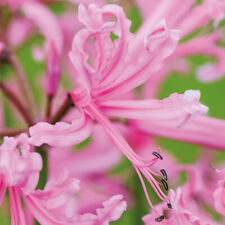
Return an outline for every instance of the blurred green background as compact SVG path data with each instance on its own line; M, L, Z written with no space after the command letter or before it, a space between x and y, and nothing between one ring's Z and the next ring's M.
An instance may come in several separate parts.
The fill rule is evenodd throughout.
M201 83L196 79L195 72L197 67L210 59L203 56L194 56L189 58L190 62L192 66L189 75L182 75L174 73L170 74L164 82L159 93L159 98L163 98L174 92L182 93L188 89L197 89L201 91L201 102L209 107L209 115L218 118L225 119L225 78L212 83ZM132 169L129 162L124 159L120 166L113 171L115 173L120 173L122 174L129 171L129 178L126 182L127 185L132 192L135 204L132 205L119 221L112 223L114 225L142 225L141 219L145 214L149 212L149 207L144 196L140 182L135 173ZM37 64L32 58L31 47L35 44L42 43L43 39L39 36L32 36L27 43L18 49L17 54L26 72L29 76L29 80L36 97L37 102L41 104L40 96L41 92L38 89L36 83L39 75L45 71L45 67L44 63ZM192 163L197 159L201 152L201 147L162 138L157 138L158 144L177 158L180 163ZM133 6L130 6L127 12L127 16L131 19L132 23L131 31L135 32L142 23L141 15L137 7ZM6 123L8 127L15 127L16 121L6 101L4 101ZM5 199L1 209L0 220L0 224L10 224L9 219L4 216L9 214L8 199ZM58 3L49 7L56 13L63 12L65 7L64 3ZM5 68L0 68L0 73L4 75L3 77L11 76L11 72L10 68ZM218 161L224 162L225 158L225 153L221 152L218 155ZM153 202L157 202L157 198L155 198ZM150 194L154 195L151 189Z

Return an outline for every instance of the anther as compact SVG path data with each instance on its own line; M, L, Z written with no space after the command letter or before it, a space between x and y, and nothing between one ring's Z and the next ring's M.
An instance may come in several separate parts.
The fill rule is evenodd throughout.
M160 170L160 171L162 174L165 180L167 181L168 177L166 171L163 169Z
M168 186L167 182L163 179L161 179L161 181L166 191L168 191Z
M167 203L168 208L171 209L172 209L172 204L171 203Z
M163 158L159 153L155 152L152 153L152 154L161 160L163 160Z
M156 223L157 222L162 222L160 221L164 220L165 216L164 218L164 215L161 216L157 218L155 218Z

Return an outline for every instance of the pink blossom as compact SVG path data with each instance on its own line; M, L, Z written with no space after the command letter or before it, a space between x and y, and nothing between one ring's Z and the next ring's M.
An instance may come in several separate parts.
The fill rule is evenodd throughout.
M185 198L182 193L182 189L178 188L176 192L170 189L169 198L172 205L172 209L168 209L168 214L165 219L165 216L160 223L161 224L166 225L178 225L182 224L191 225L215 225L218 223L213 222L206 214L202 213L200 213L200 211L190 200ZM163 210L165 210L164 206L162 205L158 205L158 212L154 212L142 218L145 223L145 225L148 225L159 224L156 220L160 218L163 214ZM158 214L159 211L162 214Z
M225 214L225 185L224 174L224 170L220 170L222 171L219 171L219 173L222 173L223 177L218 183L218 187L216 189L213 194L214 200L214 204L215 208L218 212L224 216Z
M71 225L73 224L84 225L103 224L108 225L112 221L118 220L126 208L126 202L122 200L122 195L113 196L107 201L103 203L103 207L96 210L97 214L87 213L80 215L76 213L76 205L75 198L71 196L79 191L79 182L76 180L71 178L66 171L62 175L58 180L48 182L44 190L35 191L29 195L24 197L25 202L29 207L32 213L38 220L42 224L50 225L55 224L64 224Z
M118 147L128 158L131 161L141 180L146 196L151 207L153 207L146 190L141 174L143 174L153 186L156 192L161 199L166 200L166 196L161 190L158 182L154 180L152 174L156 174L148 168L156 162L156 158L151 159L146 162L135 153L127 143L120 133L104 115L101 110L108 107L111 114L124 117L139 119L146 115L144 118L161 120L177 118L177 122L175 126L180 126L192 115L199 113L205 113L208 109L199 103L200 94L196 91L189 91L182 95L175 94L161 103L157 100L131 101L127 101L109 100L114 97L125 93L146 81L149 73L157 70L164 58L171 54L175 47L178 40L178 32L174 30L169 30L166 26L165 21L161 21L158 25L151 25L151 21L147 21L145 25L146 29L141 29L137 35L132 35L129 31L130 22L126 19L122 9L114 5L108 5L101 8L91 5L87 8L81 5L79 8L78 19L87 27L78 32L75 36L70 57L78 72L78 81L80 85L71 93L74 102L80 110L92 115L104 128L111 137ZM40 123L30 129L31 137L31 141L34 145L45 143L55 146L60 143L53 136L53 141L49 141L49 136L45 134L43 139L43 132L48 126L52 127L51 132L57 132L64 140L60 145L74 144L77 142L69 142L65 141L64 134L63 129L59 130L51 125L46 125L41 127ZM118 37L113 43L110 37L112 31ZM94 40L94 45L91 49L88 42L90 38ZM94 53L96 49L97 57L93 58ZM133 66L134 59L137 64Z
M12 218L12 224L26 224L21 202L20 199L21 193L28 194L32 192L36 186L39 178L39 172L42 167L42 161L40 155L32 151L31 147L27 141L28 137L24 133L16 139L5 137L4 141L0 149L0 174L1 178L0 195L1 204L5 194L6 189L9 188L10 207Z
M93 134L90 141L87 146L84 147L77 152L69 148L51 148L49 152L49 175L51 179L55 178L63 169L67 169L71 175L77 178L81 181L81 189L76 200L77 204L77 208L78 212L82 213L87 211L90 212L94 212L96 208L100 207L103 201L105 201L113 195L122 194L127 200L128 194L123 185L124 182L120 179L114 176L108 174L112 168L114 168L121 161L122 157L120 152L113 144L111 140L101 126L95 125L93 130Z
M11 216L11 224L26 224L26 220L20 198L22 197L29 211L41 224L57 225L70 224L90 225L95 223L102 224L109 224L109 222L117 220L119 218L126 208L126 202L122 200L122 196L120 195L113 197L103 204L104 207L97 210L97 214L92 214L88 213L81 215L76 213L76 201L73 195L80 191L79 181L71 177L66 170L57 179L51 180L47 183L44 190L34 190L37 184L39 177L39 173L42 167L42 161L40 155L32 151L32 146L28 143L28 139L27 135L23 134L16 139L6 137L3 144L0 148L0 184L0 197L1 203L7 187L9 189L9 193Z
M183 37L208 24L212 18L215 22L215 28L220 21L224 18L225 12L225 4L223 0L205 0L200 4L195 5L195 1L193 0L185 2L178 0L173 0L169 2L162 1L157 1L151 0L150 2L143 0L135 0L144 14L146 19L151 19L152 23L155 23L159 21L163 18L166 18L168 25L177 29L180 29L182 38ZM183 56L195 54L204 54L215 57L218 62L214 64L210 64L204 65L197 70L197 74L200 80L208 82L221 78L225 73L225 68L223 64L224 51L216 44L220 39L217 30L211 34L203 36L198 35L197 39L192 39L185 43L180 44L172 56L167 60L169 65L173 60ZM153 13L148 14L151 9ZM178 11L178 13L174 13L174 11ZM208 48L204 48L205 44ZM180 51L181 51L183 55L180 55Z

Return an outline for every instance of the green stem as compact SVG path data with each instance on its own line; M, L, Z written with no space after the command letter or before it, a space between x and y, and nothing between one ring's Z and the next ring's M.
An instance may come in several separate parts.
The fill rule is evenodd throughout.
M43 163L43 167L40 173L39 182L37 186L37 189L42 189L40 190L44 189L45 186L48 180L48 150L38 147L36 147L36 152L37 152L41 155Z
M31 126L35 123L34 122L29 112L28 111L17 96L11 89L4 84L5 83L0 82L0 88L10 101L14 104L25 120L29 126Z
M26 130L24 129L6 129L1 131L0 132L0 138L6 136L16 136L24 132L26 132Z
M60 106L58 110L55 114L50 120L49 122L52 124L54 124L62 119L67 113L71 108L73 105L74 107L74 105L69 94L68 94L67 98L65 100L61 106Z

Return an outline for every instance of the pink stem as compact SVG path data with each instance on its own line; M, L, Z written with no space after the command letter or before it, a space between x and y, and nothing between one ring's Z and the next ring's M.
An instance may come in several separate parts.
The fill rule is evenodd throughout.
M13 187L9 187L10 206L11 212L11 224L14 225L26 225L26 223L24 213L21 202L19 194L17 188Z
M129 160L130 160L137 172L143 187L145 194L150 206L152 207L152 205L148 196L147 192L146 187L143 182L144 182L140 172L145 176L153 188L160 199L164 200L167 198L166 197L160 188L156 181L148 170L146 165L144 164L140 158L133 150L126 141L119 131L111 122L99 109L92 101L91 103L86 106L86 110L100 123L113 140L117 146Z

